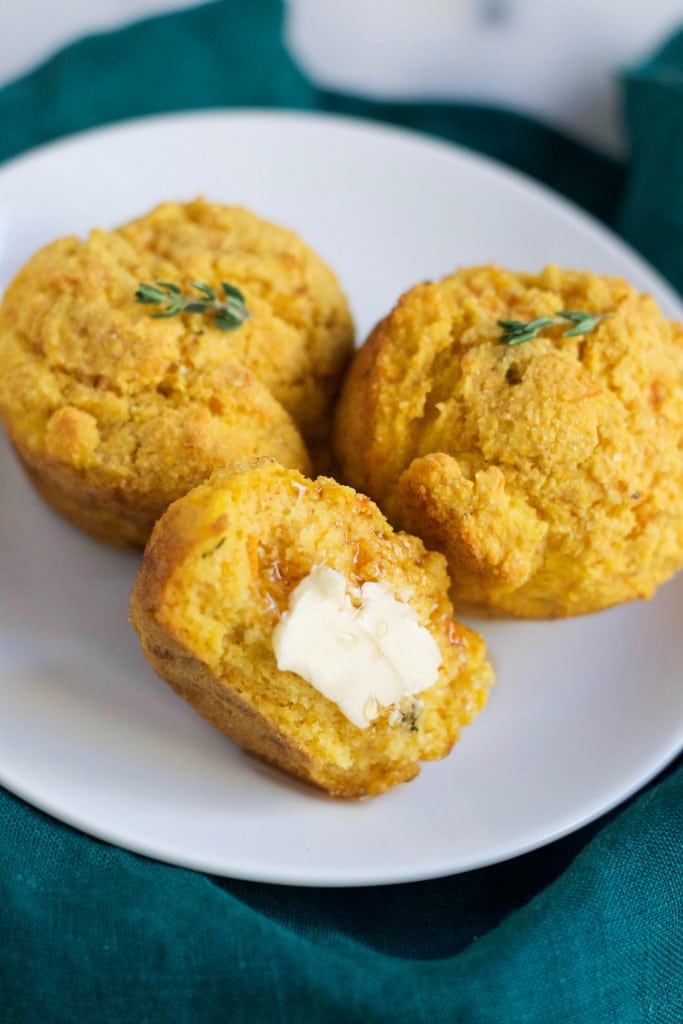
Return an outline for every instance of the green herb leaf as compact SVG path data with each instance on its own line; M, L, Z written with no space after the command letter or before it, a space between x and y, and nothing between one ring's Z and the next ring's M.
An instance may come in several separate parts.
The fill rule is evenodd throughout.
M163 310L150 314L155 319L164 319L171 318L183 313L208 314L212 316L214 325L221 330L234 331L250 316L242 292L232 285L222 281L222 286L226 299L225 303L218 299L214 288L202 282L191 282L191 286L205 297L184 296L180 287L172 282L158 281L154 284L140 283L135 294L136 301L143 304L164 305Z
M185 312L194 313L201 313L205 312L207 308L207 303L200 301L189 301L182 307Z
M135 294L136 300L141 303L153 304L166 300L166 294L161 290L151 285L141 284Z
M571 337L578 336L592 332L600 322L610 317L612 314L591 314L578 311L558 311L556 315L575 324L563 333L562 337Z
M169 282L157 281L157 285L161 286L168 292L175 295L181 295L181 290L179 286L173 282Z
M527 323L516 321L499 320L498 325L504 328L504 332L500 339L501 342L510 345L516 345L533 339L545 328L555 324L557 321L548 317L541 317Z
M196 282L191 282L191 286L201 292L212 302L216 301L216 294L214 290L211 286L202 283Z
M236 300L238 304L244 304L244 294L235 286L225 282L222 282L222 287L226 298L232 299Z
M514 320L498 320L497 325L503 328L503 333L500 338L500 342L509 345L516 345L536 338L541 331L548 327L561 325L563 320L568 321L573 325L561 333L563 337L574 337L590 333L604 320L610 318L612 314L594 314L581 311L557 311L556 317L541 317L529 322Z

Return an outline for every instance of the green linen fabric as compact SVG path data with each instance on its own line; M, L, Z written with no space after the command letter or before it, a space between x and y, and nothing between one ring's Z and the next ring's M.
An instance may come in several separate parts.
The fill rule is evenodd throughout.
M624 74L624 86L626 123L631 145L628 188L625 193L618 224L625 237L683 291L683 100L683 31L675 36L650 60Z
M223 1024L348 1022L426 1024L681 1024L683 1020L683 765L679 762L625 807L538 852L465 875L407 885L345 890L286 887L215 878L151 861L83 835L0 789L0 1024L119 1024ZM318 91L295 67L281 43L281 0L222 1L159 18L71 45L31 74L0 91L0 160L61 135L128 117L165 111L234 106L272 106L338 111L410 126L462 143L532 174L628 235L680 288L683 282L683 34L672 41L651 62L625 76L625 110L633 151L624 165L594 152L523 116L468 104L378 103Z

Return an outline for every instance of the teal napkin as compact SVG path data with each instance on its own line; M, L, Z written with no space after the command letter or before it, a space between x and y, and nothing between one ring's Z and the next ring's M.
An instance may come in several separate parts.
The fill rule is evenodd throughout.
M647 257L683 291L683 32L680 32L646 63L629 71L624 77L625 114L631 145L628 186L617 223L625 237Z
M435 1024L682 1024L683 1013L683 766L679 763L620 811L546 848L494 867L435 881L370 889L331 890L273 886L216 878L153 862L83 835L0 790L0 1023L5 1024L72 1024L76 1022L158 1024L339 1022ZM345 112L418 128L487 153L548 183L627 235L679 288L683 285L683 34L670 42L651 62L625 75L625 113L633 149L627 164L618 164L520 115L466 104L379 104L317 90L294 66L281 43L281 0L223 0L71 45L33 73L0 91L0 159L58 136L130 116L216 106L279 106Z

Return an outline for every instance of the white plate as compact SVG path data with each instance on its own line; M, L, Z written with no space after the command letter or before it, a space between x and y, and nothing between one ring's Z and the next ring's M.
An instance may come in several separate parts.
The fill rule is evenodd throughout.
M273 882L318 885L362 885L422 879L479 867L542 845L586 823L640 787L674 756L683 743L682 577L663 587L655 600L565 623L482 623L499 675L489 704L447 760L426 766L418 779L372 801L338 802L288 780L241 753L184 705L147 667L127 618L127 600L139 558L108 550L66 526L31 492L3 440L0 453L0 781L27 800L94 835L162 860L226 875ZM606 230L546 190L490 162L445 144L394 129L329 117L272 112L218 113L153 118L87 134L45 148L0 169L0 285L38 245L64 233L117 224L166 198L189 199L201 193L218 201L242 203L301 232L337 269L352 301L362 333L391 306L403 287L466 264L492 261L532 271L548 261L626 275L636 286L654 292L670 314L683 315L675 297L656 275Z

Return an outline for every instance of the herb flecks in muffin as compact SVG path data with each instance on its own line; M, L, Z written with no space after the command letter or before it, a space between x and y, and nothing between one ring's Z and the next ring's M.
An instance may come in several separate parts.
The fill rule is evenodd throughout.
M389 717L389 725L393 727L400 726L410 732L418 732L420 727L420 719L422 711L424 707L424 701L417 699L405 700L399 704L395 705Z
M570 311L565 310L556 312L556 317L541 317L529 322L513 320L498 320L497 324L504 329L499 341L508 345L517 345L536 338L542 330L548 327L558 325L565 321L569 321L571 325L562 333L562 337L573 337L591 333L604 320L609 318L612 314L596 314L579 311Z
M201 556L203 559L209 557L222 547L226 540L226 537L224 536L211 548L203 552Z
M183 295L180 287L172 282L156 281L154 285L141 282L135 294L136 301L143 304L165 305L164 311L151 314L154 319L170 318L185 312L189 313L212 314L214 325L221 330L230 331L239 328L250 315L242 292L232 284L221 282L225 301L220 300L211 285L199 282L191 282L191 286L202 294L203 298Z

